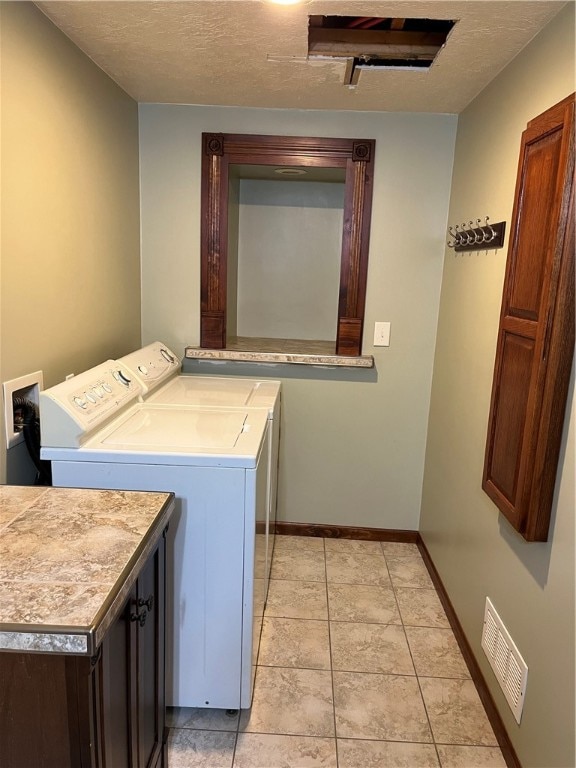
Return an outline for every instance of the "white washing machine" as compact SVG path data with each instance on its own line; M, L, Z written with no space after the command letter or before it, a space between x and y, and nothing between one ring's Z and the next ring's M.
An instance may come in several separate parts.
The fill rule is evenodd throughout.
M266 530L269 505L268 471L269 421L266 409L193 407L142 402L142 386L117 362L109 361L41 393L42 457L52 461L53 485L114 489L174 491L178 507L169 531L167 674L167 704L176 706L236 709L250 707L262 618L258 595L264 588L264 566L255 574L255 544L257 528Z
M266 408L269 418L270 432L269 455L268 459L270 496L269 529L258 541L257 551L259 557L264 556L266 563L266 580L263 598L266 599L273 550L277 507L277 495L280 431L281 381L249 379L231 376L221 377L181 373L181 361L168 347L160 342L155 342L118 360L123 369L130 371L132 378L141 384L145 401L149 403L214 407ZM265 541L267 547L262 554Z

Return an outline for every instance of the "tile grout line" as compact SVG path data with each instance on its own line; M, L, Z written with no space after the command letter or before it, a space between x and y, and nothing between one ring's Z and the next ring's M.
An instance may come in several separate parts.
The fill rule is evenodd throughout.
M329 650L330 668L332 692L333 721L334 729L334 740L336 759L336 768L339 766L338 743L336 722L335 701L334 674L332 652L332 646L330 620L330 606L328 588L328 583L327 562L326 553L325 538L323 538L325 574L326 582L326 598L327 610L328 630Z

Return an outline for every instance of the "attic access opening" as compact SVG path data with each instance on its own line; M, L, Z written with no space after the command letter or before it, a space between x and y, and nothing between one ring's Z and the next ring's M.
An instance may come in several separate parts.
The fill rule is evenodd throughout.
M367 68L390 69L426 69L430 67L446 41L456 21L436 19L331 16L313 15L309 17L308 58L335 58L348 60L343 84L353 86L357 84L360 70Z

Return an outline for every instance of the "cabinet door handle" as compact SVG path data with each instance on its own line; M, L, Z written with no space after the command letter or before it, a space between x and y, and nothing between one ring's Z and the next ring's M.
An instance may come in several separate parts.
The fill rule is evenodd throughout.
M154 595L151 593L147 599L139 598L138 603L138 607L146 607L148 612L152 611L154 604Z
M129 620L133 622L138 621L141 628L145 625L147 617L147 611L145 610L139 613L132 613Z

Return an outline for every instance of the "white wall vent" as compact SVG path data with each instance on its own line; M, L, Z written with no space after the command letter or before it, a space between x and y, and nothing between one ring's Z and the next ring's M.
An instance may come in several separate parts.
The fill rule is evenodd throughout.
M491 602L487 596L486 601L482 639L481 643L500 685L518 723L520 723L527 682L528 668Z

